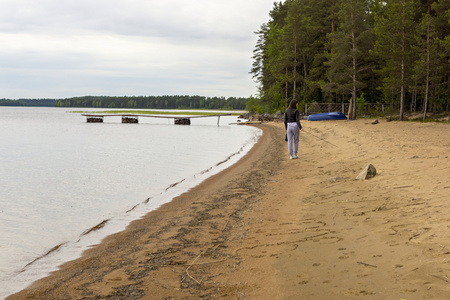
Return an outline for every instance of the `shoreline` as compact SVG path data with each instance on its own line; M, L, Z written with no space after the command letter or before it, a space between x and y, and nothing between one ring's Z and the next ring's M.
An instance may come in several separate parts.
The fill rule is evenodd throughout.
M156 183L150 182L145 178L155 178L155 176L141 176L132 168L126 168L122 173L137 176L135 181L132 176L109 176L118 180L117 184L107 186L106 190L97 190L95 186L83 185L67 190L58 194L57 187L62 185L54 184L42 190L48 196L44 198L36 205L36 209L40 208L40 202L44 208L50 200L49 196L57 195L63 197L54 197L60 199L68 199L59 203L63 204L53 208L42 221L32 215L23 218L32 229L27 233L25 229L9 237L7 227L5 227L3 239L6 242L2 258L4 262L1 277L0 299L25 288L33 282L47 276L52 271L57 270L59 265L80 257L84 249L89 249L90 245L99 243L104 237L124 230L127 224L146 215L149 211L183 193L207 178L217 173L233 164L253 147L262 132L253 128L239 128L228 126L217 127L218 133L213 139L218 142L210 144L201 150L210 149L215 151L206 152L204 156L199 153L194 153L192 160L184 152L173 159L169 158L168 171L177 164L173 161L181 161L183 167L173 176L167 176L163 173L160 181L159 174L150 162L151 169L147 167L149 173L157 174ZM71 174L83 174L82 180L88 178L91 170L95 169L88 166L87 173L82 164L78 168L78 164L64 164L70 167L63 170L75 170ZM87 128L92 126L77 121L78 117L70 116L68 122L64 119L65 123ZM203 126L194 132L212 131L216 132L215 126L209 126ZM16 200L17 212L25 211L26 205ZM98 207L103 201L111 211L92 209L92 207ZM92 197L90 191L100 194L105 194L110 196L99 199ZM78 180L72 184L71 180L60 180L72 187L76 187L77 183L84 181ZM107 178L106 174L99 176L95 172L92 182L97 182L97 178ZM50 237L45 239L43 234L39 234L40 228L44 228L44 233ZM55 174L58 180L63 177L57 176L58 172L46 172L47 175ZM52 115L66 117L61 115L61 112L53 112ZM138 161L137 168L146 171ZM153 155L148 159L155 161L153 154L157 152L149 151ZM71 204L73 200L73 208L65 207L67 203ZM24 247L32 244L35 240L39 242L34 246ZM197 164L191 164L196 159L202 160ZM65 231L71 233L71 235L58 234ZM64 219L63 215L70 215L69 219ZM224 118L223 123L233 118ZM70 225L77 230L68 230ZM112 162L126 162L119 159ZM143 127L139 127L137 131L142 131ZM237 131L236 140L233 132ZM90 143L82 143L85 151L85 145ZM58 208L62 210L61 213L57 213ZM58 142L58 146L66 143ZM135 183L133 190L129 188ZM109 187L117 188L117 192ZM115 174L113 169L109 174ZM47 182L57 182L52 179ZM44 116L50 112L43 114L37 114ZM155 144L151 140L148 144ZM77 193L70 193L73 189ZM194 139L193 144L198 144ZM91 143L95 148L96 143ZM130 153L136 153L130 149ZM132 157L140 157L133 154ZM32 170L27 168L30 174ZM55 225L43 227L49 224ZM126 186L125 182L131 183ZM27 120L29 115L25 114ZM159 184L158 188L153 187ZM127 197L130 191L131 196ZM112 150L116 153L120 151ZM9 182L5 182L7 187ZM26 255L21 255L24 251Z
M264 126L255 126L263 130L263 134L256 143L240 160L224 170L206 179L200 184L151 212L141 219L132 222L124 231L108 236L99 244L84 252L81 258L63 264L58 271L52 272L49 276L39 280L20 292L9 296L5 299L36 299L44 296L56 299L68 294L75 298L80 297L78 285L86 284L84 276L80 276L78 272L89 273L88 281L97 282L102 277L108 292L114 292L126 282L125 286L129 286L129 281L118 280L116 284L112 284L110 279L101 274L105 272L117 273L114 263L123 253L116 257L118 252L122 250L123 246L137 248L144 252L145 244L151 244L149 240L141 241L138 237L145 239L144 235L150 235L155 241L155 248L161 247L161 239L167 239L168 249L177 248L182 248L186 256L191 256L186 249L200 247L185 237L193 226L189 223L200 223L207 222L208 218L203 210L209 211L209 208L204 206L202 201L191 199L200 199L212 206L221 206L225 205L222 200L231 196L232 191L238 189L242 190L246 187L235 187L241 185L245 185L245 175L252 171L252 166L257 158L261 158L265 154L271 140L267 135L273 135L275 130ZM221 214L223 226L230 223L232 217ZM121 297L133 297L134 291L120 291ZM59 287L62 281L66 286L70 280L72 287L66 288ZM218 247L216 244L213 256L220 255ZM221 236L226 233L226 229L216 232ZM93 268L97 269L98 275L91 274ZM222 222L216 217L213 222L218 224ZM184 216L188 210L192 216ZM102 268L98 263L100 257L102 261ZM202 249L198 252L207 252L208 249ZM242 177L241 181L236 182L237 177ZM185 225L188 229L178 227ZM215 199L209 200L212 195ZM135 290L134 283L131 289ZM254 195L248 195L252 199ZM173 236L165 237L172 234ZM259 178L263 178L262 174Z
M301 122L306 131L300 135L300 159L288 160L283 123L260 124L264 132L257 144L240 161L142 219L134 222L124 231L109 237L85 253L82 258L63 265L61 270L6 299L102 299L106 298L131 299L197 299L201 298L240 299L393 299L445 299L449 296L450 243L448 236L450 185L450 132L447 124L387 122L372 125L370 120L353 121ZM354 179L369 162L377 168L377 175L369 180L362 181Z

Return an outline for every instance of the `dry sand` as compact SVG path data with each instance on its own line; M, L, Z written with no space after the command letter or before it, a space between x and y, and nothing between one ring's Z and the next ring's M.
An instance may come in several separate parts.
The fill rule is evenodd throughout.
M8 299L388 299L450 299L450 175L450 133L448 124L396 122L381 122L374 126L367 120L350 121L301 122L307 132L301 134L299 159L289 161L283 123L263 123L264 135L250 153L238 163L142 219L132 223L126 231L111 236L99 245L87 251L82 258L63 265L61 270ZM378 173L376 177L363 181L354 179L369 162L375 166Z

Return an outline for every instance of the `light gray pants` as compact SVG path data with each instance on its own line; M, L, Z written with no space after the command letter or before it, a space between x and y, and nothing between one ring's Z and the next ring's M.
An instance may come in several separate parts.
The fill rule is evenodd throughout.
M288 148L290 156L293 156L293 154L297 155L298 151L299 141L300 130L296 122L291 122L293 123L287 123L287 128ZM294 145L294 150L293 148Z

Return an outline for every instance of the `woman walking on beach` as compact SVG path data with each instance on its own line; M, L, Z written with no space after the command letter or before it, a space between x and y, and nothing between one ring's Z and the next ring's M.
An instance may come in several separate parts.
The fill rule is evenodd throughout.
M303 130L299 118L299 112L297 109L297 100L292 100L289 105L285 112L284 119L285 127L287 132L288 152L289 150L290 159L294 159L298 158L298 150L300 130Z

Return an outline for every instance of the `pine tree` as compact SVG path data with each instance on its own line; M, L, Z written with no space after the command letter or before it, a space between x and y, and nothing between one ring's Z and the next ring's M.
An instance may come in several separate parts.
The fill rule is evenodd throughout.
M385 91L391 91L400 90L400 107L399 112L400 120L403 120L405 109L405 95L408 84L411 80L412 66L414 64L415 54L413 51L415 32L417 28L417 24L414 20L414 16L416 9L416 0L390 0L382 3L383 8L377 12L375 27L375 31L377 38L375 49L376 53L383 59L384 64L381 70L384 78L384 85Z
M356 119L356 104L357 94L364 86L361 73L369 69L368 63L365 59L373 45L374 41L374 37L369 22L370 2L366 0L349 0L340 2L338 17L340 25L337 30L329 35L329 49L330 47L329 61L325 64L329 66L328 77L330 83L326 86L332 91L351 95L349 114L349 119Z

